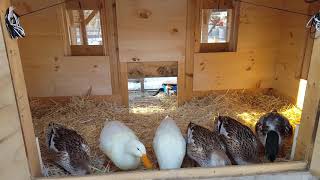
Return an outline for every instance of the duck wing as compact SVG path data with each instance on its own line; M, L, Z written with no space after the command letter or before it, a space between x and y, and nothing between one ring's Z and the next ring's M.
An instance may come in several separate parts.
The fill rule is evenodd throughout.
M90 149L87 143L81 135L80 135L75 131L67 128L61 125L50 123L48 128L47 135L47 145L49 149L49 150L53 150L55 152L64 152L71 153L75 151L77 152L82 151L89 155L90 153Z
M196 125L192 123L193 124L189 124L188 133L188 137L187 141L189 145L193 146L197 151L202 151L200 152L207 155L213 153L211 152L217 149L217 150L221 150L225 152L226 148L225 147L221 142L221 140L218 134L207 129L203 127Z
M229 157L232 161L234 160L239 164L244 164L248 162L246 161L258 161L258 141L256 137L249 127L246 126L242 124L236 120L230 117L224 116L219 116L218 119L217 124L217 128L223 139L227 148L227 153Z

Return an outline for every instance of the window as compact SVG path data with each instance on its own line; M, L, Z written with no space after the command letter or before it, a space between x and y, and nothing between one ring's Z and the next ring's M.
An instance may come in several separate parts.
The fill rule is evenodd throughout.
M230 32L228 32L230 29L230 24L228 24L230 20L228 20L228 19L232 13L232 10L217 10L217 11L210 9L202 9L201 38L201 43L225 43L229 42L230 36Z
M102 35L102 31L100 19L100 14L98 10L70 10L68 14L69 22L70 22L69 27L70 41L71 45L103 45Z
M66 8L66 16L65 16L68 35L67 34L68 43L69 55L80 56L100 56L105 55L104 48L104 33L102 20L99 2L98 0L93 0L92 3L87 3L89 2L79 0L78 3L67 3Z
M235 51L237 42L237 36L239 16L238 17L239 10L238 8L239 6L237 2L232 2L221 4L217 4L213 1L206 0L202 0L200 11L199 10L200 16L199 27L197 27L199 32L198 36L199 40L199 47L198 52L218 52Z

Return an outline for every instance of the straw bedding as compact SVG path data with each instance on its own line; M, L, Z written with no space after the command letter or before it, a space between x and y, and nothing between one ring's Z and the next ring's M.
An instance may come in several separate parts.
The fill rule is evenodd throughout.
M185 134L187 126L191 121L211 129L216 116L221 115L228 115L238 120L253 129L256 122L261 115L274 109L276 109L289 119L293 126L300 122L301 111L283 97L276 96L269 92L267 93L251 91L229 91L231 92L215 93L203 98L196 98L180 107L177 106L176 98L160 95L154 97L146 93L142 96L138 93L130 93L130 106L127 108L100 100L94 100L84 97L73 97L69 103L65 104L58 103L54 101L50 104L44 104L40 101L36 99L31 100L31 106L36 135L39 139L42 158L44 163L46 176L64 176L69 174L50 161L46 155L47 151L45 143L45 130L49 122L54 122L59 123L75 130L85 138L89 144L91 151L92 170L94 174L108 173L118 170L99 149L99 138L100 132L106 120L118 120L123 122L134 131L147 148L148 154L156 164L156 159L152 150L152 140L156 129L163 118L167 115L171 116ZM287 158L291 147L289 142L285 148L282 161ZM187 161L183 163L183 167L191 167L193 163Z

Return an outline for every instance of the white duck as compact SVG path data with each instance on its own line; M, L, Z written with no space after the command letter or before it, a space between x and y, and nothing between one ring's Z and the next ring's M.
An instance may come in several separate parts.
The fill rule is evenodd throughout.
M155 134L155 136L153 140L153 146L159 165L160 169L173 169L180 168L186 153L186 142L183 136L182 135L180 130L173 119L167 116L165 119L163 119Z
M129 170L136 169L139 165L142 160L144 166L149 169L153 167L151 162L146 155L146 151L145 147L139 140L132 130L122 123L118 121L107 121L100 135L100 147L103 152L107 155L116 166L122 170Z

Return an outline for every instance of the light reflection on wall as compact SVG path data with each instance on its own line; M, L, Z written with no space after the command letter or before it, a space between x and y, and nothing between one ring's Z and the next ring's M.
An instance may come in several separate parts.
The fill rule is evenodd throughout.
M299 88L297 98L297 100L296 104L298 108L303 109L303 106L305 95L307 84L307 80L301 79L300 78Z

